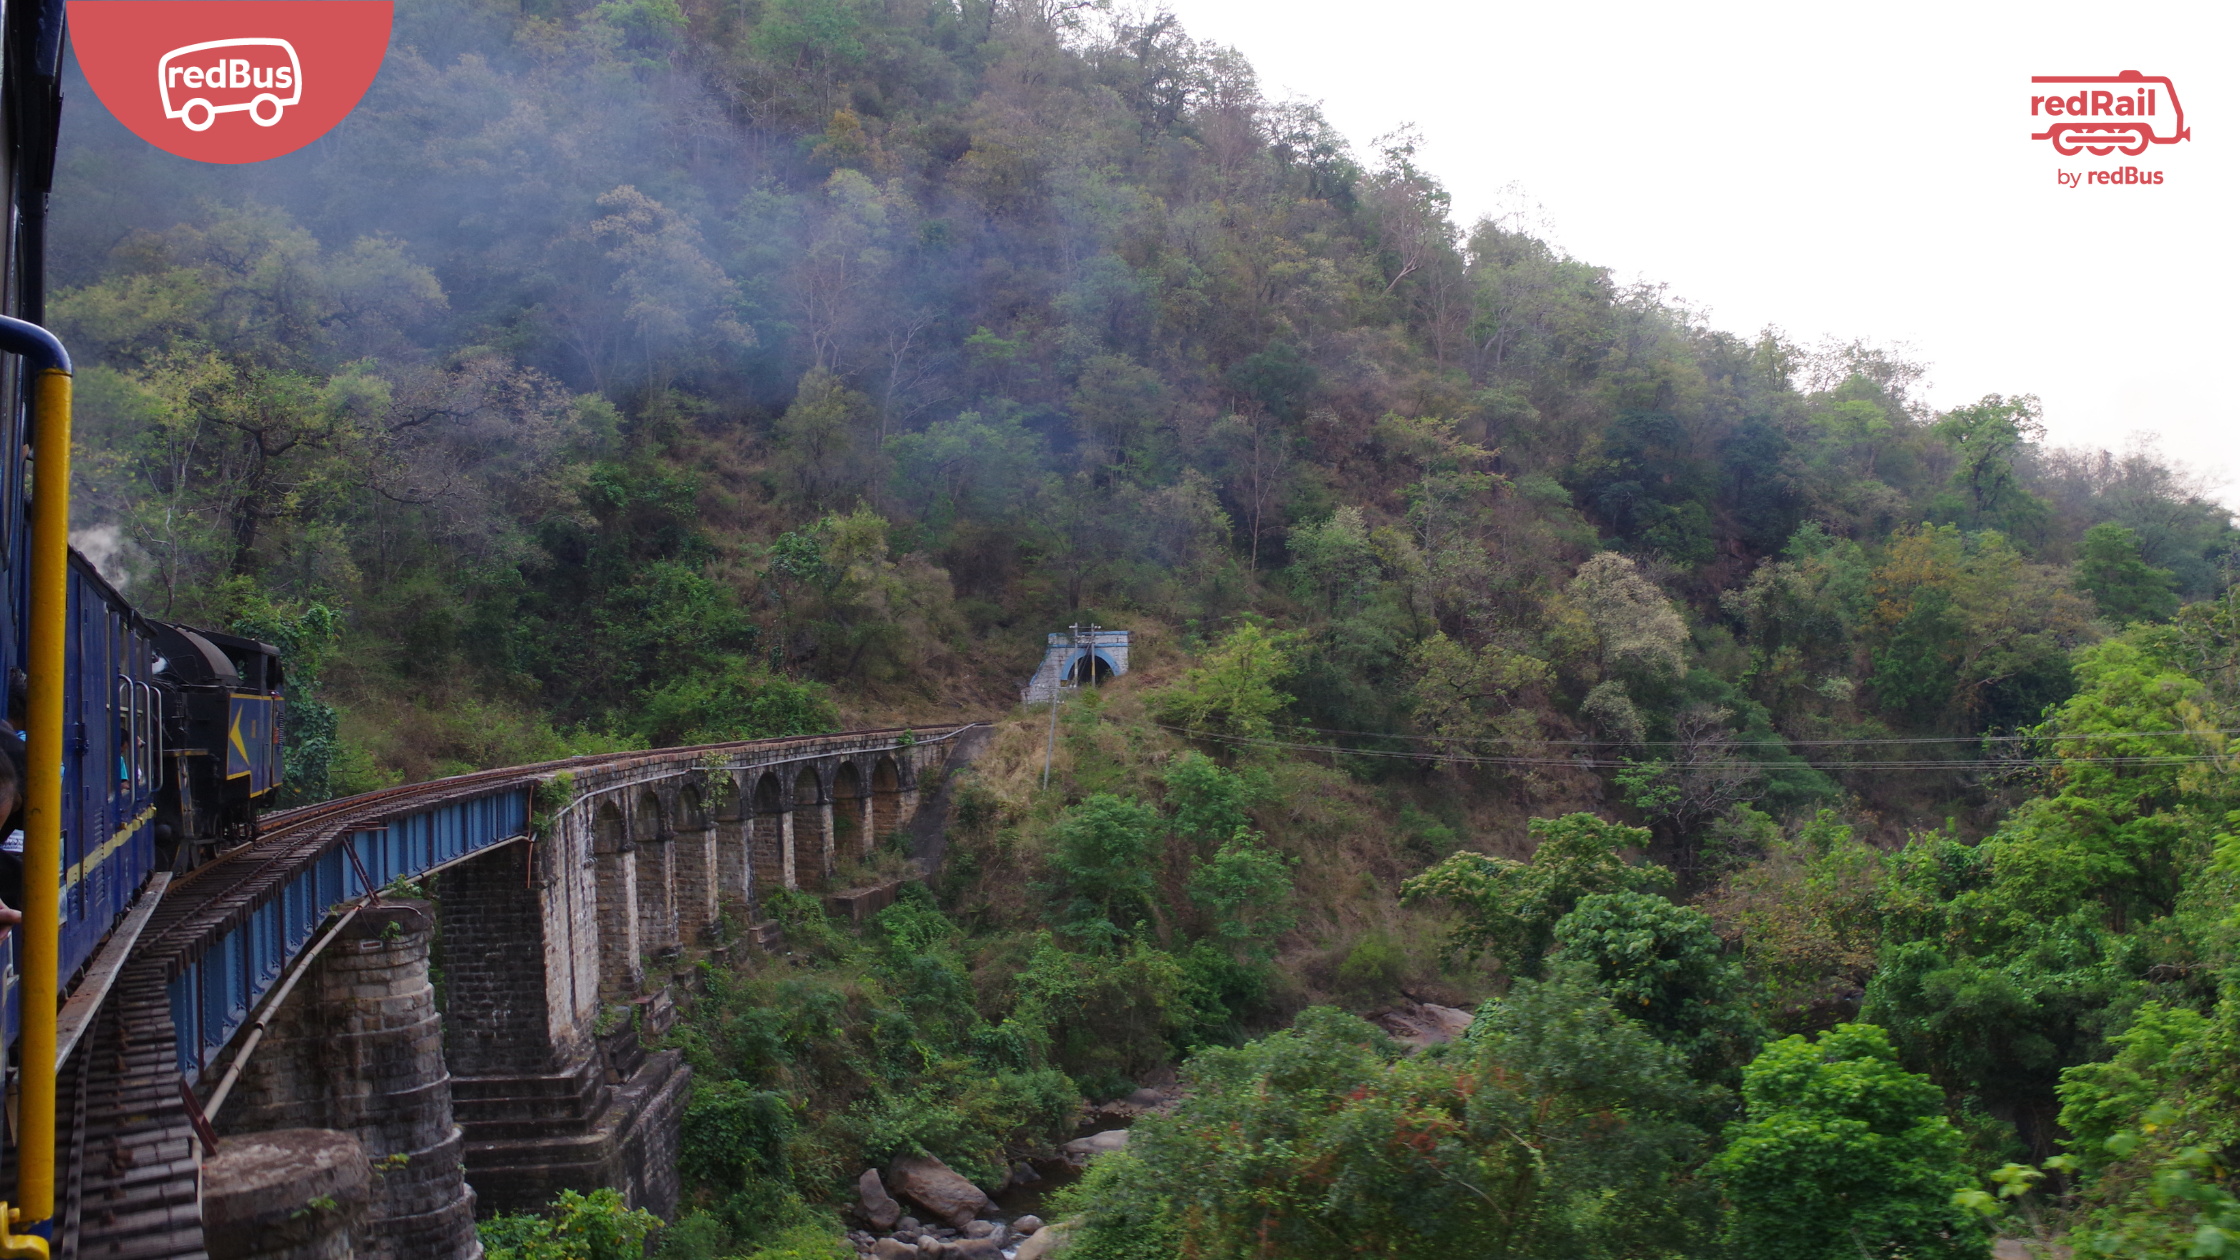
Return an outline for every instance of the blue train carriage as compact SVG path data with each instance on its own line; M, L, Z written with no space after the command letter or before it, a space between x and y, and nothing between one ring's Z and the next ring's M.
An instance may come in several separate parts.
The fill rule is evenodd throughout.
M65 570L60 779L60 870L55 964L59 991L66 994L140 895L156 865L154 826L161 786L161 758L164 697L158 683L154 630L81 554L69 551ZM7 1041L15 1042L21 1028L24 959L17 933L8 935L0 1013Z
M157 682L164 701L163 747L155 826L159 859L168 869L187 870L214 851L255 839L257 811L270 804L283 779L284 676L277 647L248 638L174 623L150 622L155 637Z
M157 684L153 629L88 561L73 551L67 568L70 636L65 663L60 973L65 985L88 962L155 869L154 823L161 786L159 771L163 698Z
M64 657L64 734L61 770L61 864L58 967L65 992L139 894L154 864L154 821L160 785L161 697L155 682L151 629L88 561L74 551L69 554L67 586L68 648ZM11 1040L18 1030L18 951L11 935L5 979L5 1032Z

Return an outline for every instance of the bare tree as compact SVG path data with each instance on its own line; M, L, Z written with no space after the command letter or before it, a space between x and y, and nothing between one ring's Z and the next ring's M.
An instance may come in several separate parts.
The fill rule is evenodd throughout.
M1258 555L1270 512L1280 501L1290 479L1294 457L1290 435L1277 420L1254 407L1249 415L1233 415L1216 424L1213 437L1227 449L1232 473L1228 485L1231 495L1243 509L1250 538L1250 559L1248 571L1256 573Z

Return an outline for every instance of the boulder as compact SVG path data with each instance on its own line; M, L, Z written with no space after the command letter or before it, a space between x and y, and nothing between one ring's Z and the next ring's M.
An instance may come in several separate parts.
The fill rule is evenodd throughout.
M1018 1161L1012 1166L1009 1179L1009 1186L1018 1187L1036 1184L1042 1180L1041 1176L1028 1161Z
M944 1249L944 1255L962 1260L983 1260L987 1257L1000 1257L1002 1253L1002 1242L996 1237L962 1238L950 1243Z
M1043 1229L1043 1222L1039 1217L1031 1214L1017 1217L1009 1224L1012 1231L1021 1236L1029 1236Z
M900 1242L891 1238L883 1238L873 1244L871 1254L879 1260L917 1260L921 1253L916 1246Z
M1095 1156L1122 1149L1126 1146L1129 1138L1129 1131L1124 1129L1114 1129L1100 1132L1084 1138L1075 1139L1064 1144L1060 1149L1067 1162L1078 1168L1085 1167Z
M915 1217L905 1214L898 1222L896 1227L898 1231L915 1234L921 1230L921 1224Z
M1044 1260L1059 1253L1065 1242L1066 1229L1063 1222L1040 1230L1020 1245L1013 1255L1013 1260Z
M1435 1004L1411 1002L1405 1005L1374 1013L1368 1017L1402 1044L1416 1051L1431 1045L1447 1043L1464 1036L1474 1020L1474 1012Z
M968 1238L985 1238L998 1231L1000 1227L996 1222L985 1220L974 1220L966 1224L961 1231Z
M859 1179L859 1191L865 1216L875 1228L883 1231L891 1229L897 1224L901 1214L900 1204L888 1193L876 1169L867 1169Z
M954 1226L960 1226L972 1220L990 1204L985 1193L937 1159L928 1157L905 1157L895 1161L888 1170L887 1184L894 1193L911 1201Z

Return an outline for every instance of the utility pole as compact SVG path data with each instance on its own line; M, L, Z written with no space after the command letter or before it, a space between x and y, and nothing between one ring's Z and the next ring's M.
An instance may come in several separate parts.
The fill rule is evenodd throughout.
M1064 672L1062 665L1052 678L1050 716L1045 768L1042 780L1042 788L1047 791L1054 755L1054 748L1059 692ZM1081 627L1078 622L1069 626L1069 651L1078 644Z
M1089 653L1084 659L1090 685L1093 689L1098 686L1096 668L1096 650L1098 646L1098 635L1100 628L1094 622L1088 626L1089 638Z

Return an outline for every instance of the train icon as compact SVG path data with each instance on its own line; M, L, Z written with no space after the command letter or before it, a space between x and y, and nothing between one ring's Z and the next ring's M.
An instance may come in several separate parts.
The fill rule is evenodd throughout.
M295 47L282 38L237 38L203 42L172 50L159 59L159 86L165 119L176 119L193 132L207 131L221 114L244 112L260 127L276 126L288 108L301 102L303 74ZM245 56L223 55L237 49Z
M2033 76L2032 118L2071 120L2047 122L2046 130L2032 134L2032 140L2048 140L2063 157L2086 151L2101 157L2119 150L2130 157L2145 153L2150 144L2172 144L2191 139L2172 79L2128 70L2114 76Z

